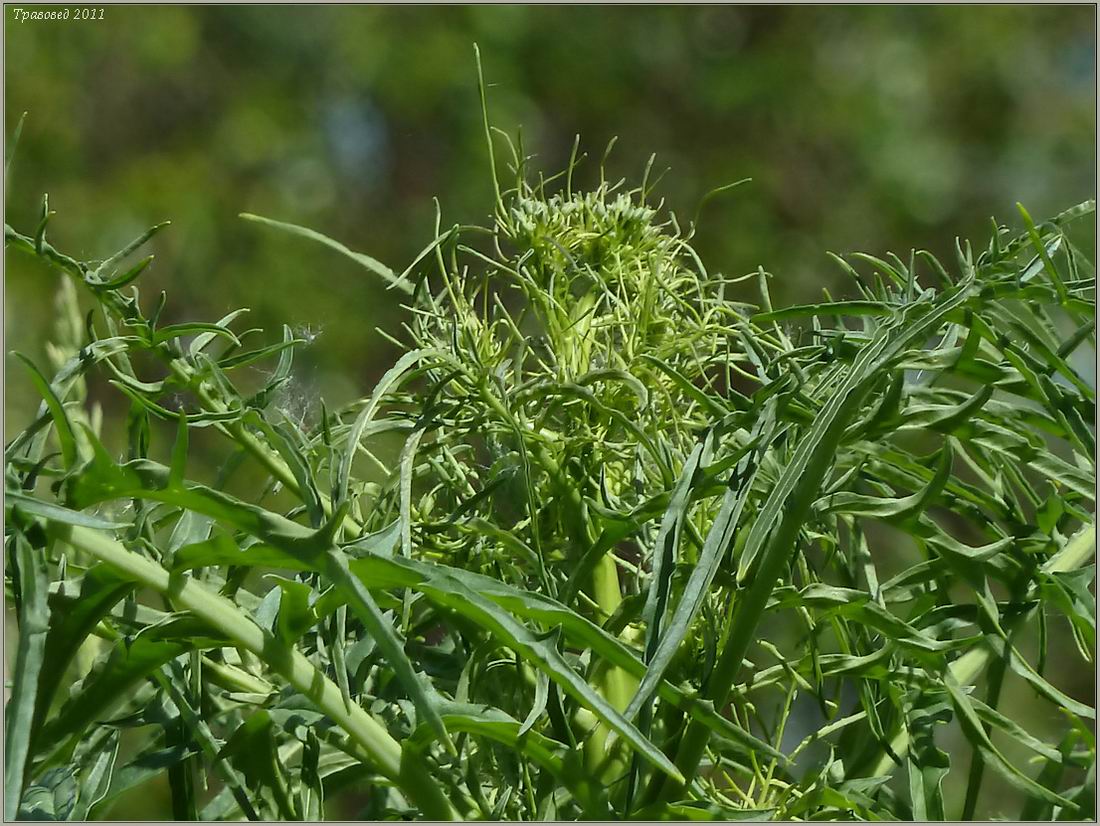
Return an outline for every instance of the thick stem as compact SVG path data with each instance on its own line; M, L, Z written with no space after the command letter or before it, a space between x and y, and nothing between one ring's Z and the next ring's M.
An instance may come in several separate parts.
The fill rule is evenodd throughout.
M593 588L595 597L601 613L599 620L602 626L618 609L622 600L616 565L610 554L606 554L597 565L593 573ZM622 711L628 706L638 682L619 666L609 665L606 670L604 682L605 696L618 711Z
M622 599L615 562L608 553L597 563L592 576L592 594L599 608L598 623L602 625L620 606ZM623 711L630 702L630 692L625 672L613 665L599 665L594 676L601 694L619 711ZM599 723L593 730L585 744L586 765L593 772L604 766L606 754L607 727Z
M385 728L359 706L345 703L339 688L298 651L263 630L248 618L230 601L209 591L198 582L183 574L172 574L158 565L128 550L120 543L93 529L51 522L49 528L55 537L101 561L132 581L158 591L226 635L242 648L261 658L265 664L313 702L317 708L340 726L381 774L395 781L406 795L418 805L425 816L432 819L450 820L461 819L422 763L402 759L402 747Z

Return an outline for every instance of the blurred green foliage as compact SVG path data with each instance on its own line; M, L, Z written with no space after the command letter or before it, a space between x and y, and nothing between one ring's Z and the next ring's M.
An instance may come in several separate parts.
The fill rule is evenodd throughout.
M1091 195L1095 178L1095 8L1087 6L905 7L254 7L114 6L102 21L6 22L6 135L24 110L29 113L7 192L7 221L25 232L34 228L43 191L50 194L53 243L80 258L106 255L155 222L170 218L175 225L156 240L157 261L143 279L145 296L169 289L168 320L205 319L247 305L257 326L288 324L322 336L300 363L302 396L345 401L372 383L394 353L373 327L397 327L398 298L334 253L238 220L242 210L309 225L399 268L431 238L436 195L447 223L485 218L491 204L471 44L482 48L493 123L511 132L521 126L536 167L553 172L565 164L576 133L591 157L582 174L592 176L609 138L619 135L610 170L637 182L650 152L658 154L654 172L670 167L657 190L685 221L708 189L747 176L755 181L707 204L697 242L708 267L737 275L762 265L777 276L772 291L780 298L812 296L841 282L823 250L905 251L915 244L948 255L956 233L985 240L991 214L1010 222L1018 199L1042 216ZM7 344L39 356L57 279L21 256L7 256ZM9 395L9 415L24 412L32 402L21 386Z
M155 222L174 221L152 244L158 259L141 279L144 301L167 289L166 322L214 319L239 306L252 308L251 324L275 330L284 322L317 342L297 357L294 394L282 403L303 416L322 394L334 407L366 391L392 361L396 349L373 331L377 325L395 332L402 318L398 295L334 252L238 219L246 211L310 226L401 269L431 240L437 195L447 224L484 220L493 208L471 45L481 47L493 124L513 133L520 126L535 167L552 173L566 164L576 133L590 157L578 178L591 181L608 140L620 136L608 169L637 183L652 152L655 172L671 167L656 190L686 223L707 190L747 176L754 181L706 204L696 244L709 268L737 276L762 266L775 275L771 291L779 304L849 290L823 251L904 252L917 245L950 260L955 235L986 241L990 215L1014 224L1016 200L1043 218L1096 193L1095 6L944 6L876 7L615 7L108 6L103 21L5 22L5 135L29 112L7 187L7 221L23 232L33 232L44 191L58 214L49 227L53 244L80 259L108 255ZM14 252L6 257L6 343L44 364L59 275ZM37 402L31 384L14 372L6 394L7 438L19 431ZM155 816L166 804L146 793L125 804L128 812Z

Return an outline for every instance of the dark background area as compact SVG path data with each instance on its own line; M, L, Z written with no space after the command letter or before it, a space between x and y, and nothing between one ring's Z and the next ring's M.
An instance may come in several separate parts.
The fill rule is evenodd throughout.
M992 216L1017 228L1016 200L1038 220L1096 194L1095 6L870 7L258 7L106 6L103 21L16 22L5 12L5 135L29 112L7 186L6 220L22 233L33 233L44 191L50 195L52 243L77 258L104 258L155 222L174 221L151 245L158 258L140 282L147 309L161 288L170 294L164 323L215 319L238 307L252 308L246 326L268 327L273 340L284 322L315 340L296 358L294 396L283 401L307 412L322 395L332 408L368 392L396 354L375 327L397 332L402 316L398 298L364 270L327 249L238 219L246 211L310 226L400 270L432 239L437 196L445 224L488 221L492 195L477 92L473 44L480 44L493 124L513 134L520 126L535 167L553 174L565 165L576 133L590 157L576 179L592 183L608 139L619 136L608 173L638 184L649 155L656 152L655 172L669 167L656 192L686 222L707 190L749 176L754 182L708 202L695 244L709 269L737 276L765 266L776 303L812 300L822 291L852 292L824 251L907 254L911 247L931 249L951 266L956 235L985 246ZM58 275L22 254L6 255L6 344L44 365ZM29 380L7 360L6 439L21 430L38 401ZM118 817L163 817L165 799L151 787L114 810ZM121 396L111 396L104 419L125 418ZM1023 713L1036 704L1023 692L1005 702Z

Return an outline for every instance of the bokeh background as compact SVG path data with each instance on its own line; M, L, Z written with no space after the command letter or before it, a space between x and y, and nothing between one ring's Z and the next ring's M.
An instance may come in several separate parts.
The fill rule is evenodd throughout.
M618 135L610 172L638 182L650 153L667 173L657 190L686 219L710 188L749 176L754 182L707 203L697 243L708 268L739 275L762 265L775 275L775 300L806 299L842 282L823 251L905 252L916 245L950 257L956 234L985 244L991 215L1013 224L1017 199L1039 218L1095 194L1095 9L1089 6L787 7L262 7L110 6L103 21L16 22L5 16L5 135L29 112L7 189L7 222L32 233L44 191L57 213L49 230L56 246L78 257L104 257L159 220L174 222L152 245L158 259L143 278L145 296L169 290L168 320L213 319L238 306L251 307L250 325L276 328L284 322L319 338L297 363L303 397L343 402L370 388L395 353L374 328L394 329L400 320L397 297L340 255L238 219L243 210L310 226L402 269L432 237L436 195L447 223L487 219L491 192L477 96L473 43L482 49L492 122L511 133L521 126L536 166L553 172L565 165L576 134L591 158L579 177L593 177L607 140ZM57 276L19 254L6 256L7 345L40 359ZM28 384L17 380L8 388L8 437L34 401Z
M950 259L956 235L985 245L992 216L1016 226L1015 201L1023 201L1037 220L1096 194L1096 8L1089 5L882 7L261 7L107 6L103 21L17 22L5 10L5 135L29 112L6 188L6 221L31 234L44 191L57 213L50 226L52 243L78 258L103 258L154 223L171 218L173 226L153 241L156 261L141 281L146 300L167 289L166 321L212 320L239 306L251 307L250 326L290 325L314 341L297 359L294 388L306 408L322 394L333 407L368 391L396 354L375 327L396 331L402 317L397 297L353 263L319 246L239 220L242 210L308 225L401 269L432 239L436 196L447 224L487 220L492 202L472 46L481 45L492 123L512 133L520 126L536 167L552 173L565 165L576 134L591 157L577 177L591 182L608 139L619 136L609 172L637 183L652 152L657 172L670 167L656 191L686 219L709 189L748 176L754 181L707 203L696 244L708 268L739 276L762 265L776 276L771 292L778 303L846 290L824 250L904 253L916 245ZM18 253L5 259L6 348L22 350L42 365L59 276ZM29 383L15 370L5 389L6 438L20 431L37 402ZM152 789L127 803L127 816L163 816L164 801Z

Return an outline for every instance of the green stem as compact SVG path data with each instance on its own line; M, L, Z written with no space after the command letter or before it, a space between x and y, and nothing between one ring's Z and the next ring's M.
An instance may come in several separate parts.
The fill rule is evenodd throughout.
M271 684L235 666L216 661L204 655L200 659L203 675L209 677L211 682L231 692L251 693L270 695L275 689ZM117 643L123 639L123 635L104 621L100 621L91 632L95 638Z
M616 565L609 552L598 563L593 573L593 588L595 597L601 611L600 624L604 624L620 607L622 600ZM629 704L638 682L620 667L612 665L607 668L605 683L606 697L619 711L623 711Z
M171 574L153 562L128 550L120 543L93 529L50 521L49 530L55 537L101 561L132 581L159 592L227 636L242 648L256 655L344 730L379 772L397 783L405 794L419 806L423 814L430 819L456 820L459 816L423 763L409 760L402 761L402 747L379 722L357 705L344 703L340 689L295 648L277 639L243 615L231 601L213 593L187 575Z
M597 562L592 574L593 586L593 596L600 610L599 623L604 624L615 612L620 607L622 600L616 566L609 552Z
M976 745L972 749L971 764L968 773L967 786L961 820L966 821L973 820L984 776L985 761L982 753ZM1008 661L1008 656L999 659L994 663L989 675L986 703L995 710L999 702ZM992 725L988 722L984 724L987 736L992 733Z
M594 787L604 789L625 777L631 757L618 739L609 748L607 727L600 722L585 743L585 759ZM599 561L593 571L593 593L600 610L599 622L602 626L620 606L622 599L615 561L609 551ZM593 675L598 690L620 712L626 709L638 687L640 681L621 667L602 663ZM603 805L612 806L618 805L617 800L610 799ZM597 817L606 818L611 810L606 810ZM624 817L626 812L619 812L617 816Z
M610 553L604 555L596 565L592 575L592 595L599 609L598 623L603 625L620 606L622 599L616 566ZM628 682L629 676L618 666L599 664L595 676L598 691L619 711L625 710L631 698L631 692ZM598 724L585 743L586 764L591 771L607 776L613 770L613 762L606 761L608 729L602 724Z
M975 746L972 750L971 763L968 772L967 784L961 820L966 821L973 820L984 777L985 761L982 751ZM998 659L991 667L987 680L986 704L995 710L998 707L1009 661L1009 650L1020 626L1017 625L1007 632L1005 656ZM1019 603L1025 595L1027 584L1027 572L1024 572L1012 590L1012 602ZM992 734L993 728L992 723L986 722L982 725L988 736Z

